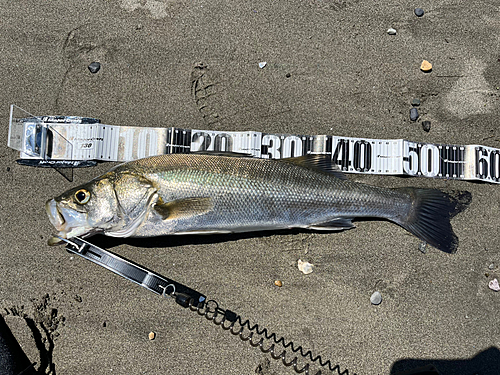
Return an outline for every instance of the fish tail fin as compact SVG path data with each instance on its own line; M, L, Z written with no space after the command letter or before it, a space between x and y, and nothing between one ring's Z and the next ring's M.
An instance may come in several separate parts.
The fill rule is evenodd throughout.
M448 194L436 189L404 188L394 189L410 196L412 201L411 207L407 215L405 215L393 220L398 224L419 238L440 250L449 253L455 253L458 246L458 239L451 226L450 219L468 207L472 199L471 193L466 191L453 192Z

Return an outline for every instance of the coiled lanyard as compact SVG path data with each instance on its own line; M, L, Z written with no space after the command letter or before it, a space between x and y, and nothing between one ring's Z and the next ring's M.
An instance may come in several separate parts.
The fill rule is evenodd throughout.
M99 247L78 237L74 237L69 240L61 237L57 237L66 243L66 250L103 267L163 297L171 297L181 306L195 312L235 335L239 336L242 341L248 341L254 347L259 347L263 353L269 353L274 360L281 360L284 365L288 367L292 366L296 373L310 374L310 366L308 362L300 369L296 355L291 361L286 361L286 349L281 352L275 347L280 344L285 349L289 348L293 353L297 353L305 360L314 363L325 370L341 375L349 375L349 369L342 371L338 364L334 366L329 360L325 361L319 356L313 357L311 351L305 351L301 346L297 346L291 341L286 341L283 337L279 337L265 328L261 328L256 324L252 326L248 320L243 321L239 315L229 310L221 309L216 301L212 300L207 301L206 296L184 285L160 275L137 264ZM265 340L269 340L273 342L266 348L264 344ZM254 334L262 337L254 340ZM319 370L314 375L319 375L323 372Z

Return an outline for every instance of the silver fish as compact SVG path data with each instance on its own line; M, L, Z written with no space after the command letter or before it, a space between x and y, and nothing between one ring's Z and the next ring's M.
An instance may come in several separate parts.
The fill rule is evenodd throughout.
M349 181L328 156L314 155L278 160L203 154L177 154L150 157L122 164L106 173L47 202L46 208L49 218L61 237L88 236L99 233L115 237L146 237L177 234L196 234L227 233L298 228L317 230L339 230L353 228L353 218L378 218L392 221L438 249L451 253L457 250L458 240L451 227L450 218L467 207L472 199L469 192L461 192L458 200L439 190L412 188L389 189ZM53 246L63 241L53 236L48 243Z

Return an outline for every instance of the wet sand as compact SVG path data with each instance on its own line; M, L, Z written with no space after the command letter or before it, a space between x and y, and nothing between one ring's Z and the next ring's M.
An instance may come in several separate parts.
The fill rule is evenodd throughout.
M28 356L43 373L74 374L289 374L293 371L201 317L63 250L45 245L53 230L44 211L45 201L108 170L113 164L100 163L96 168L76 169L71 183L52 170L17 166L18 153L6 146L9 106L12 102L36 115L76 115L100 118L105 124L301 134L323 134L455 144L480 144L500 149L499 115L500 57L498 50L500 23L498 3L477 1L367 2L353 0L243 1L124 0L95 2L67 1L4 3L1 11L0 42L2 71L0 153L0 252L0 298L3 316ZM356 229L338 233L288 232L238 236L178 237L147 241L92 238L95 243L196 290L217 301L219 305L335 364L355 374L392 374L433 363L442 374L500 374L500 293L488 289L488 281L500 275L499 207L500 185L432 179L349 175L351 179L385 187L415 186L470 191L474 197L469 209L452 220L460 242L458 253L449 255L429 247L426 254L419 252L419 240L390 222L358 221ZM214 93L203 107L191 94L191 80L195 63L207 64L207 79L214 83ZM420 98L420 120L410 123L409 114L412 98ZM297 268L298 258L315 264L314 272L305 276ZM38 346L26 320L32 320L46 343ZM424 58L433 64L433 72L425 74L418 69ZM370 305L370 295L377 290L383 295L379 306ZM93 61L101 62L101 71L92 75L86 67ZM431 120L430 133L422 130L421 120ZM426 10L420 19L412 12L416 6ZM386 34L389 27L397 29L397 35ZM147 339L151 330L156 333L155 341ZM273 283L282 280L281 289Z

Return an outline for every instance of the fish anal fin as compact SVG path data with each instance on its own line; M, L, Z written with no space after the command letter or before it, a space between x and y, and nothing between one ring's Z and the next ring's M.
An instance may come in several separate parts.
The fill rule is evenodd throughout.
M352 223L352 219L346 218L337 218L335 219L330 221L319 223L311 224L308 228L308 229L319 230L331 230L329 231L338 230L342 230L354 228L356 226Z
M280 162L284 162L296 165L301 167L323 172L331 174L340 179L345 180L347 179L346 175L342 172L337 164L332 160L331 155L319 154L307 154L309 155L298 156L300 157L287 158L279 160Z
M205 197L197 197L180 199L164 203L160 196L155 206L154 204L153 210L165 220L182 219L201 215L211 211L213 208L213 203L211 198Z

